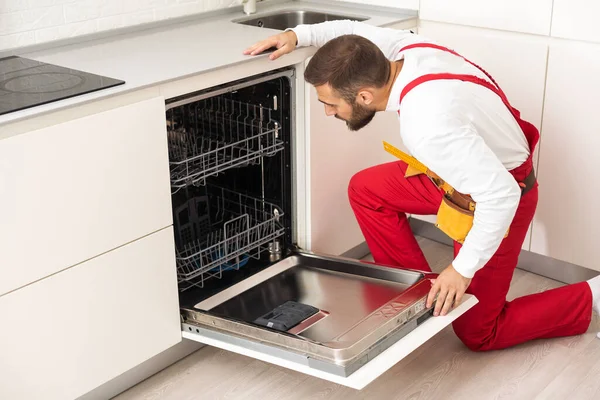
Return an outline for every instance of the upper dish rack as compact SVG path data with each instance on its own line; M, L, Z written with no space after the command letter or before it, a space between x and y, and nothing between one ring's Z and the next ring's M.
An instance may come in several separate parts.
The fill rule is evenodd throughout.
M169 110L167 114L167 123L171 179L171 186L175 192L187 186L206 185L206 179L228 169L259 163L261 157L273 155L284 149L284 142L279 138L280 124L271 117L272 109L259 105L250 104L218 96L179 106Z

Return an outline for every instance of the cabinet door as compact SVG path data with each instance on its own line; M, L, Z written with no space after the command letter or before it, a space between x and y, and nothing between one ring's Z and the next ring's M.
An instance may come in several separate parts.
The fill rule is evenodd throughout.
M156 233L1 297L0 302L1 329L0 334L0 399L74 399L110 380L179 342L181 337L172 227Z
M0 191L2 198L0 209L0 295L52 274L163 228L172 223L164 100L159 97L16 136L0 141Z
M420 19L424 20L444 22L488 28L543 35L548 35L550 31L552 7L552 0L532 0L524 1L516 0L494 1L468 0L420 0Z
M600 26L598 23L598 17L600 14L600 2L587 0L554 0L551 35L557 37L589 41L600 42Z
M597 106L600 102L600 78L598 74L600 67L600 45L564 41L554 43L550 46L541 150L539 164L540 199L533 227L532 251L599 271L600 248L595 240L600 234L598 198L597 176L600 166L597 151L600 146L600 136L598 132L600 117Z
M423 21L419 33L453 49L463 56L479 65L491 74L506 94L512 105L521 111L523 118L540 128L541 124L547 57L547 43L539 39L525 35L482 29L441 24ZM524 242L523 248L529 249L530 234ZM534 163L538 158L539 146L534 155Z

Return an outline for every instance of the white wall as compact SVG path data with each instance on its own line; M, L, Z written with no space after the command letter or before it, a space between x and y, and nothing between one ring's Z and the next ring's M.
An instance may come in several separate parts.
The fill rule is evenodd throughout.
M594 184L600 177L600 162L595 155L600 119L596 107L600 100L597 89L600 84L597 72L600 68L600 27L596 22L600 7L597 0L535 0L525 1L509 0L491 3L474 0L420 0L420 33L449 46L486 68L495 76L514 104L541 132L536 168L540 186L539 203L530 234L523 247L533 252L599 271L600 248L593 239L600 234L599 215L595 200L599 191Z
M241 4L241 0L0 0L0 51L30 45L123 27L130 26L213 10Z
M543 35L549 35L553 0L506 0L502 1L462 0L420 0L420 18L424 20L443 22L461 25L480 27Z

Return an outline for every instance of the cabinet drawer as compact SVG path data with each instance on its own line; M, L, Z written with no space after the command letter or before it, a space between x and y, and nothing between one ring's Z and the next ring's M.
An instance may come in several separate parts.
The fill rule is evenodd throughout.
M156 233L1 297L0 302L1 329L0 334L0 399L74 399L123 373L182 340L181 339L172 227Z
M163 98L155 98L16 136L0 141L0 192L3 196L0 211L0 244L0 295L79 263L168 226L172 223L164 105Z
M425 304L434 274L427 275L417 271L383 267L360 261L302 252L297 252L251 277L201 302L182 307L182 331L185 338L268 362L356 389L362 389L448 325L478 302L473 296L465 295L461 304L444 317L432 317Z

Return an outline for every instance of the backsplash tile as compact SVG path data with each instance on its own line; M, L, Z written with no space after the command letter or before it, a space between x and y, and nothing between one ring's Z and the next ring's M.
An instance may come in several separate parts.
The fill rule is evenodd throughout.
M35 33L33 30L28 32L5 35L0 35L0 50L6 48L21 47L33 45L36 43Z
M65 21L67 24L75 22L96 19L100 17L102 13L102 8L106 6L105 0L83 0L64 5L64 13Z
M243 0L0 0L0 51L93 33L204 12L241 4Z
M151 22L155 20L154 14L154 10L150 9L144 11L136 12L99 18L97 21L97 30L102 31L109 30Z
M87 21L83 21L70 24L66 24L48 28L42 29L35 31L35 39L37 43L47 42L67 37L71 37L98 32L98 21L94 20L89 20Z
M22 32L26 32L48 27L61 25L65 22L64 18L63 7L62 5L47 7L42 7L13 12L5 13L0 13L0 35L7 35ZM10 2L14 0L2 0Z

